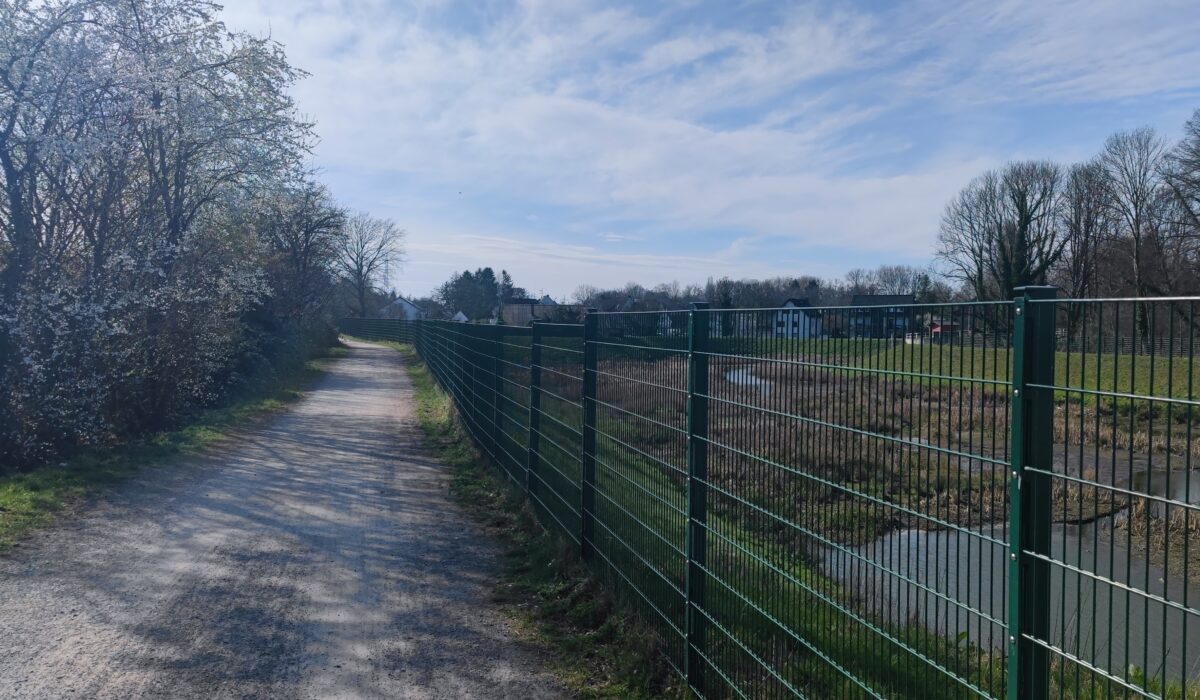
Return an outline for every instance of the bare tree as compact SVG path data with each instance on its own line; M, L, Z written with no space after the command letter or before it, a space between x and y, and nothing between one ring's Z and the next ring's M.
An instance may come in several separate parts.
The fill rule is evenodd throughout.
M1200 235L1200 110L1197 110L1185 125L1183 138L1170 154L1165 174L1165 180L1184 220L1195 235Z
M594 303L603 290L593 285L587 284L579 284L572 294L571 300L574 304L583 305L589 305Z
M873 271L857 268L849 271L846 275L846 281L850 288L851 294L871 294L876 293L878 286L878 282Z
M346 229L347 218L345 210L335 204L325 186L310 182L302 182L283 191L266 196L258 204L257 233L269 252L267 268L275 295L278 313L283 317L298 318L310 314L323 303L323 296L326 292Z
M378 283L384 269L402 260L404 232L391 220L372 217L364 213L359 213L348 220L345 233L339 244L339 262L342 275L351 288L356 306L353 310L359 317L366 317L368 297Z
M940 230L938 257L949 266L949 274L973 289L978 299L1007 298L1016 287L1045 283L1049 269L1060 259L1066 242L1058 221L1059 199L1062 175L1058 165L1044 161L1011 162L999 172L991 171L971 182L947 207Z
M1152 128L1142 128L1134 130L1119 132L1109 137L1099 159L1105 171L1106 199L1121 234L1127 238L1129 248L1131 281L1134 293L1138 296L1147 296L1155 291L1150 275L1149 262L1161 252L1156 232L1166 145ZM1145 338L1149 332L1145 309L1138 304L1136 322L1138 334Z
M903 265L882 265L873 272L880 294L896 295L915 294L921 283L922 272L914 267Z
M1057 209L1062 176L1059 165L1043 161L1029 161L1011 164L1004 170L1002 180L1009 218L1002 227L992 264L993 274L1002 290L1008 294L1015 288L1031 284L1044 284L1050 267L1056 263L1063 251L1065 240L1058 226Z
M1064 252L1056 271L1055 280L1071 298L1094 297L1098 290L1098 258L1102 246L1111 240L1113 230L1107 198L1105 169L1098 161L1071 166L1064 185L1059 217L1065 238Z
M998 292L988 273L988 258L999 215L1001 189L997 172L990 171L972 180L947 206L943 215L939 233L937 257L947 266L947 275L971 289L977 299L993 298Z

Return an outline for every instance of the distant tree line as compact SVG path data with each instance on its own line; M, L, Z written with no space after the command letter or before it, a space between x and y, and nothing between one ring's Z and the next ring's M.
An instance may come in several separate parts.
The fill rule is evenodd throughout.
M215 18L219 6L200 0L18 0L0 3L0 381L0 471L176 424L191 412L268 381L332 340L332 318L347 312L367 315L382 297L377 288L386 268L398 261L402 234L392 223L346 212L303 166L313 138L312 125L299 118L287 90L301 75L274 41L228 30Z
M527 290L515 284L511 275L505 270L501 270L498 277L492 267L482 267L473 271L468 269L454 274L428 297L413 299L414 303L422 307L432 318L448 318L461 311L469 320L493 320L498 318L502 305L527 298Z
M728 277L709 279L705 285L682 285L677 282L660 284L650 288L634 283L610 290L583 284L559 303L610 311L682 310L695 301L708 301L716 308L775 308L789 299L804 300L813 305L839 306L849 304L856 295L911 295L916 303L944 303L959 296L944 279L929 270L907 265L881 265L877 269L853 269L842 279L824 280L810 276L734 280ZM502 270L498 279L490 266L454 274L430 296L412 299L433 318L448 318L460 310L470 321L496 319L501 304L517 301L530 301L526 289L515 286L508 272ZM570 320L570 313L554 315L561 320Z
M881 265L877 269L852 269L843 279L822 279L812 276L780 277L765 279L710 278L704 285L682 285L673 282L649 288L633 283L614 289L602 289L587 285L578 286L571 298L573 303L608 311L619 310L675 310L687 308L693 301L708 301L713 308L775 308L790 299L805 301L812 305L836 306L849 304L856 295L911 295L917 303L945 302L955 297L955 290L932 271L908 265Z

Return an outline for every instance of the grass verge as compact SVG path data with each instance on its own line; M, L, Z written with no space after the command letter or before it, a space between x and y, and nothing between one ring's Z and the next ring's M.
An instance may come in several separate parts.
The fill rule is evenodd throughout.
M450 397L437 386L432 376L407 344L381 343L397 349L404 357L408 374L413 381L418 422L436 456L451 468L451 492L504 547L502 576L494 597L517 621L522 630L551 648L557 673L574 693L583 698L681 698L686 696L657 649L654 635L582 565L572 547L540 526L530 509L474 447L456 416Z
M28 471L0 477L0 553L19 545L20 539L35 529L46 526L65 510L79 503L90 494L119 483L148 468L161 466L172 457L197 451L227 436L250 421L280 410L301 395L323 371L328 361L346 354L346 347L332 347L324 357L308 361L300 369L283 377L271 387L221 407L202 411L193 422L180 429L156 434L117 446L85 450L64 461Z

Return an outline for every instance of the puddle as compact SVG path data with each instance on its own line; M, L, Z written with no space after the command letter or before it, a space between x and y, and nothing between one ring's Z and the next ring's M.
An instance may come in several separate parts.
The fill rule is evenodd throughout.
M1200 608L1200 585L1186 581L1181 571L1168 571L1148 559L1128 529L1112 530L1112 524L1128 515L1121 511L1088 524L1054 524L1051 535L1051 556L1082 572L1052 564L1050 585L1051 641L1068 653L1098 667L1122 675L1132 665L1169 680L1200 677L1200 615L1185 610ZM857 605L880 621L897 625L918 625L952 640L964 640L1003 652L1007 643L1004 627L988 619L1006 622L1009 554L1006 544L1007 534L1000 526L971 530L906 530L894 532L847 553L826 551L822 561L825 572L858 596ZM1182 472L1156 474L1149 478L1143 471L1135 475L1131 490L1194 503L1200 501L1200 475L1189 478ZM1170 602L1166 603L1139 595L1138 589ZM1151 501L1160 516L1168 505Z
M1200 475L1190 475L1182 470L1148 472L1144 470L1134 474L1133 484L1130 490L1189 504L1200 504ZM1135 498L1134 501L1143 500L1155 517L1166 518L1168 509L1174 513L1182 513L1182 507L1177 505L1173 506L1160 500ZM1200 514L1193 513L1194 517L1200 518Z
M770 393L772 382L760 378L754 375L750 369L745 367L728 370L724 375L725 380L736 385L758 388L762 393L766 394Z

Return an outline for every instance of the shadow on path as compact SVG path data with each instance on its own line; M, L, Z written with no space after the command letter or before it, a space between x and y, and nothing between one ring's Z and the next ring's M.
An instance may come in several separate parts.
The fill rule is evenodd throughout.
M422 451L411 411L411 388L394 350L355 343L349 356L335 363L316 388L289 412L241 436L241 440L167 470L151 470L0 561L0 684L5 697L362 698L556 698L565 694L540 666L537 651L516 641L488 600L496 569L494 548L447 497L445 470Z

